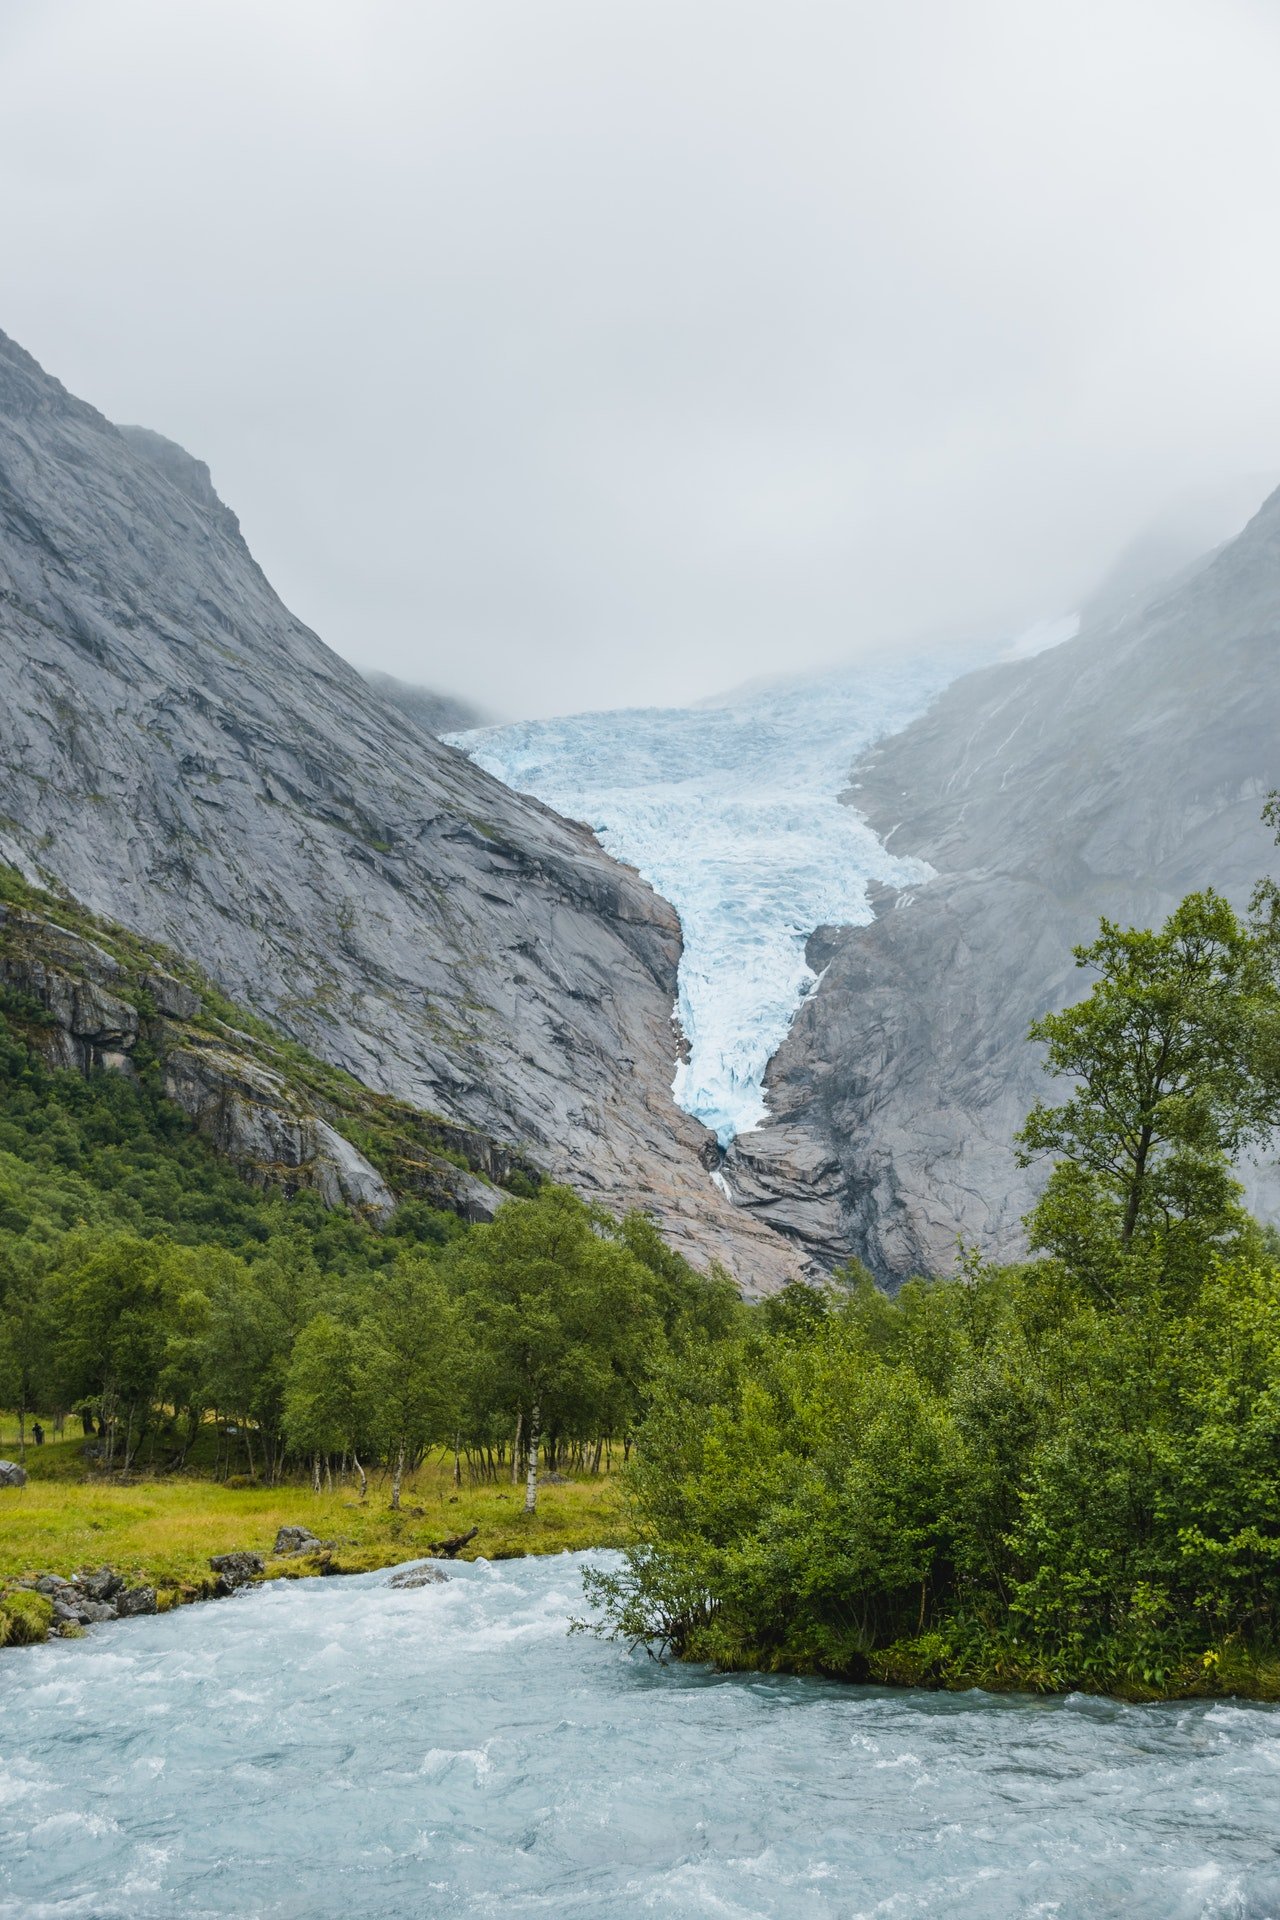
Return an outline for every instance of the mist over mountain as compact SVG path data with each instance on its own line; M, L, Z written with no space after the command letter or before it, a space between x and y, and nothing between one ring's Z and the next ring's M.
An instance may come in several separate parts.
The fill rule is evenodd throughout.
M845 796L896 855L926 860L936 873L925 885L880 892L874 925L824 931L811 945L826 969L771 1062L765 1084L771 1119L737 1141L727 1171L737 1197L828 1264L853 1251L885 1279L951 1268L958 1236L992 1254L1016 1250L1037 1174L1015 1167L1011 1138L1045 1083L1027 1031L1031 1019L1080 997L1088 984L1072 964L1071 947L1094 936L1100 914L1134 925L1157 924L1188 891L1214 885L1241 907L1272 852L1259 810L1280 775L1280 492L1222 552L1127 612L1093 611L1076 637L1027 659L995 665L957 680L917 721L858 760ZM1273 1217L1279 1190L1270 1164L1248 1172L1254 1202Z
M436 736L487 725L490 719L481 709L462 699L401 680L390 674L369 670L364 677L377 693L427 732Z

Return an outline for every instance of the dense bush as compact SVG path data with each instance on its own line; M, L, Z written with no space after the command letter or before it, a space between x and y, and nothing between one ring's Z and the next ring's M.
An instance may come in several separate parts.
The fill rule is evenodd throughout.
M955 1281L909 1284L892 1303L864 1276L825 1296L792 1289L738 1335L666 1369L639 1437L630 1485L640 1540L622 1574L593 1577L610 1630L729 1666L779 1667L916 1683L1115 1687L1157 1693L1220 1685L1280 1691L1280 1272L1275 1241L1243 1212L1230 1156L1266 1136L1280 1114L1280 1002L1275 983L1280 916L1250 931L1217 895L1192 895L1157 933L1104 927L1076 958L1099 976L1086 1001L1036 1023L1051 1069L1072 1081L1066 1102L1034 1109L1021 1141L1059 1156L1028 1226L1042 1260L1001 1269L970 1262Z
M1212 1265L1191 1300L1172 1308L1157 1278L1138 1275L1122 1303L1102 1306L1057 1263L972 1271L954 1282L909 1285L892 1304L864 1280L816 1321L763 1325L667 1371L640 1435L630 1480L641 1540L624 1574L597 1582L615 1629L721 1665L818 1670L854 1677L1042 1686L1105 1685L1157 1692L1204 1679L1226 1655L1276 1649L1280 1578L1280 1268L1243 1250Z

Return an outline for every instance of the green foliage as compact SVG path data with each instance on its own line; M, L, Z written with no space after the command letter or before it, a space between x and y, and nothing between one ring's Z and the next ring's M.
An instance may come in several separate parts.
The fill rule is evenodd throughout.
M1202 1271L1206 1253L1223 1244L1243 1225L1230 1163L1242 1150L1264 1138L1280 1117L1280 1075L1275 1071L1280 1009L1269 943L1245 927L1225 900L1211 891L1187 897L1159 931L1122 929L1104 919L1098 940L1076 950L1077 965L1100 976L1085 1001L1034 1023L1031 1037L1047 1044L1047 1069L1076 1083L1067 1100L1059 1106L1035 1105L1020 1135L1022 1163L1048 1152L1059 1160L1031 1224L1033 1245L1058 1254L1105 1292L1114 1285L1117 1262L1134 1244L1158 1245L1167 1264L1179 1259Z
M38 1644L48 1638L54 1615L52 1601L43 1595L23 1588L0 1592L0 1647Z
M973 1271L960 1280L907 1287L895 1302L852 1295L800 1341L786 1317L758 1312L746 1332L690 1366L670 1365L658 1386L628 1477L639 1541L624 1572L593 1581L612 1630L724 1665L807 1670L915 1684L1103 1687L1141 1694L1214 1688L1228 1647L1275 1652L1280 1587L1280 1268L1221 1260L1177 1313L1154 1287L1107 1306L1054 1263Z
M911 1685L1113 1689L1141 1697L1240 1689L1273 1697L1280 1688L1280 1245L1241 1210L1231 1158L1267 1135L1280 1117L1279 890L1259 890L1252 931L1212 892L1189 897L1158 932L1124 931L1108 922L1076 959L1100 975L1086 1001L1035 1024L1051 1070L1075 1082L1061 1106L1037 1105L1021 1134L1022 1154L1059 1156L1029 1228L1041 1261L997 1270L967 1256L955 1281L911 1284L890 1302L860 1273L843 1274L844 1294L788 1288L717 1345L665 1363L628 1474L638 1540L622 1572L588 1579L608 1631L729 1666L809 1669Z
M561 1189L530 1186L531 1198L509 1200L491 1225L473 1229L419 1200L405 1201L384 1233L306 1193L288 1201L250 1188L197 1137L186 1118L142 1078L50 1070L30 1044L30 1010L11 1003L0 1017L0 1403L17 1411L25 1430L35 1410L78 1410L93 1429L94 1460L105 1471L185 1466L215 1420L219 1471L276 1480L291 1467L350 1457L391 1468L393 1496L433 1445L485 1450L511 1442L519 1420L528 1442L535 1408L552 1455L630 1433L642 1415L656 1347L700 1342L735 1321L737 1297L724 1275L702 1280L639 1215L618 1224Z

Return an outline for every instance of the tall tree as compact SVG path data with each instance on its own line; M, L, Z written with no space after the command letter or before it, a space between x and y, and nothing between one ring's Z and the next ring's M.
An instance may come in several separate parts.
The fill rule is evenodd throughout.
M1158 931L1121 928L1104 918L1098 940L1075 950L1077 965L1098 975L1087 999L1033 1023L1030 1036L1047 1044L1047 1071L1076 1081L1075 1089L1061 1105L1036 1104L1019 1136L1021 1164L1049 1152L1060 1161L1031 1221L1033 1242L1057 1252L1070 1240L1075 1254L1090 1236L1111 1238L1123 1254L1143 1234L1194 1219L1203 1229L1230 1219L1237 1191L1229 1165L1240 1152L1262 1140L1280 1120L1280 1078L1274 1070L1280 1027L1280 1002L1267 941L1244 925L1221 895L1208 891L1188 896Z
M447 1257L477 1343L476 1379L485 1401L508 1408L512 1426L518 1417L526 1446L526 1513L536 1510L540 1449L544 1432L570 1431L585 1439L595 1423L630 1420L638 1411L638 1394L661 1326L653 1301L654 1276L618 1238L614 1224L564 1188L544 1187L534 1200L507 1202L489 1224L474 1229Z
M459 1309L445 1287L433 1262L420 1254L404 1254L382 1280L375 1305L362 1325L371 1427L391 1467L391 1507L398 1511L405 1466L415 1466L428 1448L458 1429L464 1355L459 1326Z

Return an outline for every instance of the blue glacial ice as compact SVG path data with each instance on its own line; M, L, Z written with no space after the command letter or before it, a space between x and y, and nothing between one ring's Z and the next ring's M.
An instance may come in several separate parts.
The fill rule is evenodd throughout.
M853 761L877 740L905 727L970 660L951 655L846 668L811 679L757 683L712 705L591 713L497 727L451 736L482 766L513 787L590 826L610 853L637 868L678 911L685 937L677 1010L689 1057L676 1065L673 1089L677 1103L716 1133L722 1145L762 1123L767 1114L764 1072L816 976L805 960L806 937L819 925L863 925L873 917L867 894L871 882L906 889L929 880L925 863L891 854L852 806L839 803Z

